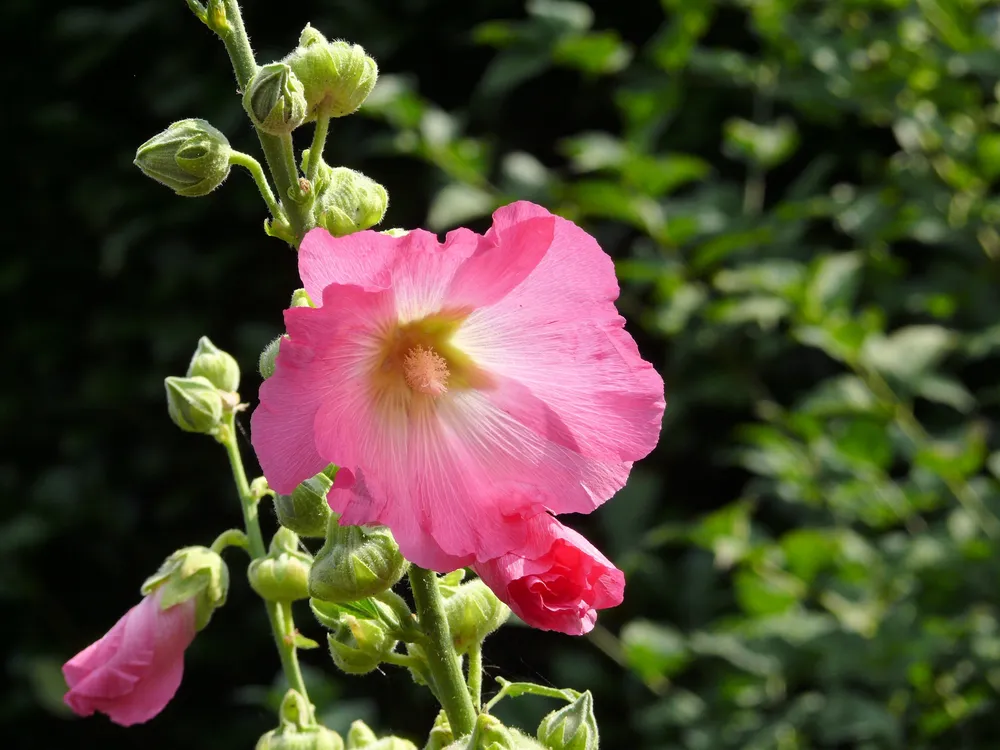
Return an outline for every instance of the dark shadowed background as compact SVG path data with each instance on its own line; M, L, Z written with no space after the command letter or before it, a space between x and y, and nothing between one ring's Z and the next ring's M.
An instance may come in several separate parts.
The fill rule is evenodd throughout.
M244 12L260 63L285 55L308 20L328 36L362 44L378 61L384 78L362 114L333 123L326 161L358 169L387 186L392 201L383 227L485 228L492 208L515 198L533 199L587 227L617 261L628 328L667 382L668 408L660 447L637 467L627 488L591 517L572 519L628 573L627 600L584 639L507 627L486 643L488 673L593 691L605 747L702 750L725 748L994 748L1000 679L1000 442L996 430L1000 344L1000 203L993 190L1000 173L1000 8L984 0L626 0L616 2L391 0L255 1ZM240 552L226 553L234 574L229 601L188 651L184 684L162 716L127 730L98 717L77 721L62 705L61 663L103 633L138 597L138 585L174 548L210 541L240 518L223 451L209 439L179 432L166 417L162 379L183 372L201 334L233 353L244 368L242 395L255 401L258 351L280 331L281 313L297 280L293 252L260 231L265 212L249 176L237 170L217 193L202 199L178 198L131 166L136 146L178 118L203 117L225 132L236 148L258 154L223 47L180 0L61 3L6 0L1 8L5 238L0 268L6 362L1 392L0 614L6 678L0 704L4 741L13 748L249 748L273 723L278 669L261 605L244 584ZM356 679L338 676L322 650L304 654L314 697L331 726L343 730L353 717L422 742L434 714L429 698L397 670ZM503 715L531 731L550 704L521 697ZM322 631L304 608L298 625L316 638Z

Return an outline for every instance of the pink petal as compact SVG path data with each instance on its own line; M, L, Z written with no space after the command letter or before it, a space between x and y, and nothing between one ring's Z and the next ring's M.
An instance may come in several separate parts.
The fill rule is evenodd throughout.
M549 515L539 515L526 524L529 530L524 548L495 559L475 564L474 569L501 600L508 604L519 617L533 627L576 635L588 633L596 624L597 610L617 606L624 598L624 575L580 534L564 526Z
M392 287L403 319L409 319L438 310L451 277L464 260L476 250L482 238L467 230L461 229L450 232L443 246L433 233L415 229L402 237L396 238L369 230L338 238L333 237L324 229L312 229L304 238L299 251L299 271L305 288L316 306L324 304L324 290L331 286L358 286L369 291Z
M164 611L159 608L159 592L147 597L129 611L103 639L67 662L63 669L70 687L64 701L79 715L89 715L97 711L107 714L115 722L124 725L145 721L159 713L176 692L182 671L184 651L193 639L195 632L194 599Z
M512 252L538 253L528 239L544 240L544 235L523 229L548 215L554 223L553 239L545 254L525 280L492 305L474 310L457 334L454 343L496 378L496 387L486 392L494 407L528 429L545 447L541 461L567 465L566 450L586 459L588 479L580 483L584 491L559 493L552 512L589 512L623 486L634 461L647 455L657 441L664 408L662 380L651 364L642 360L613 303L619 292L611 260L588 234L571 223L531 204L516 203L495 212L494 226L486 237L502 242L516 233L518 243L508 242ZM558 488L543 484L549 492Z

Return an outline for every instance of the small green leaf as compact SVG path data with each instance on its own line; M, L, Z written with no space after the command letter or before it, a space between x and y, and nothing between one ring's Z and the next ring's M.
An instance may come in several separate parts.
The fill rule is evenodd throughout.
M782 118L768 125L757 124L740 118L732 118L724 124L724 148L730 156L747 161L764 169L771 169L779 165L792 156L799 144L798 132L794 121L788 118Z
M428 228L434 231L452 228L489 214L496 208L497 202L493 195L483 190L466 184L450 183L440 190L434 198L428 211L427 224Z
M643 620L634 620L622 627L621 638L626 660L630 668L645 680L672 676L684 668L690 660L683 635L672 627Z

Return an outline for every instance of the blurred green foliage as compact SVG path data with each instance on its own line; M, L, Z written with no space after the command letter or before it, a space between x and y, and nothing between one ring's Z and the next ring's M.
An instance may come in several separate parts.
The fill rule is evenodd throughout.
M262 60L282 56L305 21L367 47L385 73L360 116L336 124L327 161L361 169L387 186L392 200L385 226L484 227L493 208L516 198L538 201L587 227L616 260L629 327L667 382L668 408L660 445L614 501L578 523L628 572L627 600L586 640L507 628L487 643L487 672L593 691L604 747L661 750L997 747L1000 679L1000 443L994 426L1000 399L1000 197L1000 6L984 0L637 0L629 2L399 0L368 3L334 1L277 11L265 2L246 9ZM258 230L264 214L251 184L239 174L209 199L184 201L143 180L129 165L134 146L175 118L205 116L248 152L254 147L220 49L178 1L63 7L53 14L17 0L3 7L8 29L32 28L46 51L19 87L19 148L8 155L22 186L8 220L15 237L0 261L8 335L17 358L0 401L10 448L0 460L0 483L7 497L0 537L0 596L13 690L1 698L0 713L25 748L73 745L242 748L270 726L275 666L257 603L239 586L188 655L188 676L176 702L152 725L121 731L102 720L59 723L59 662L102 633L134 601L140 580L178 545L206 542L237 518L221 454L172 429L161 402L161 377L182 371L199 334L236 353L249 374L258 352L276 333L294 278L294 258ZM418 736L433 719L432 705L396 673L344 680L313 658L317 700L335 724L360 716L385 729ZM530 726L548 708L525 699L503 703L501 714Z

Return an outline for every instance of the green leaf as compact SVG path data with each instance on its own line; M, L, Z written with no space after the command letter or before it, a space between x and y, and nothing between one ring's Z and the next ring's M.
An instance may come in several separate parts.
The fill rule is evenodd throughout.
M984 175L988 180L992 180L1000 176L1000 133L988 133L980 136L977 141L977 151L980 167Z
M307 637L297 632L295 632L293 636L293 644L295 648L305 650L318 648L319 644L314 640Z
M557 64L576 69L589 74L609 74L618 72L627 67L633 55L630 46L622 42L617 32L610 31L592 32L584 35L564 37L557 42L553 50L553 59Z
M878 335L869 337L862 349L861 356L863 363L885 375L896 379L902 383L914 387L918 385L917 381L934 369L956 344L956 338L953 332L942 327L933 325L916 325L898 329L888 336Z
M785 534L780 541L780 547L785 558L787 568L796 576L807 584L812 583L820 572L833 564L837 550L837 541L830 536L830 532L816 529L799 529Z
M559 145L560 151L569 158L573 170L579 173L583 173L618 167L624 162L627 152L625 145L622 141L608 133L600 132L587 132L562 140Z
M805 594L805 588L798 579L776 570L761 570L742 568L735 573L733 581L736 598L742 609L753 617L781 614L796 606Z
M782 118L768 125L757 124L740 118L732 118L724 124L724 148L728 155L754 164L764 169L772 169L790 158L800 144L795 122L789 118Z
M672 676L682 670L690 660L683 635L672 627L644 620L633 620L623 627L620 636L626 660L630 668L644 680L648 680Z
M822 381L809 392L798 404L797 411L819 417L828 417L855 414L871 413L877 408L878 402L866 385L856 375L840 375Z
M772 656L754 651L735 636L705 632L699 632L692 635L688 641L689 648L693 653L703 656L711 656L719 658L746 672L766 677L779 674L781 667L780 661Z
M525 6L528 14L535 18L547 21L566 31L583 32L589 29L593 25L594 13L587 4L570 0L528 0Z
M858 253L838 253L821 257L812 263L803 299L804 306L803 313L808 321L821 321L831 310L848 310L853 306L860 280L860 274L863 264L862 256Z
M456 227L489 214L497 207L497 200L492 194L470 185L458 183L449 183L435 195L428 210L427 227L435 232Z
M717 564L723 567L728 567L743 559L750 551L751 521L750 519L754 506L750 501L741 500L731 504L704 517L690 532L691 542L712 550L715 555Z

